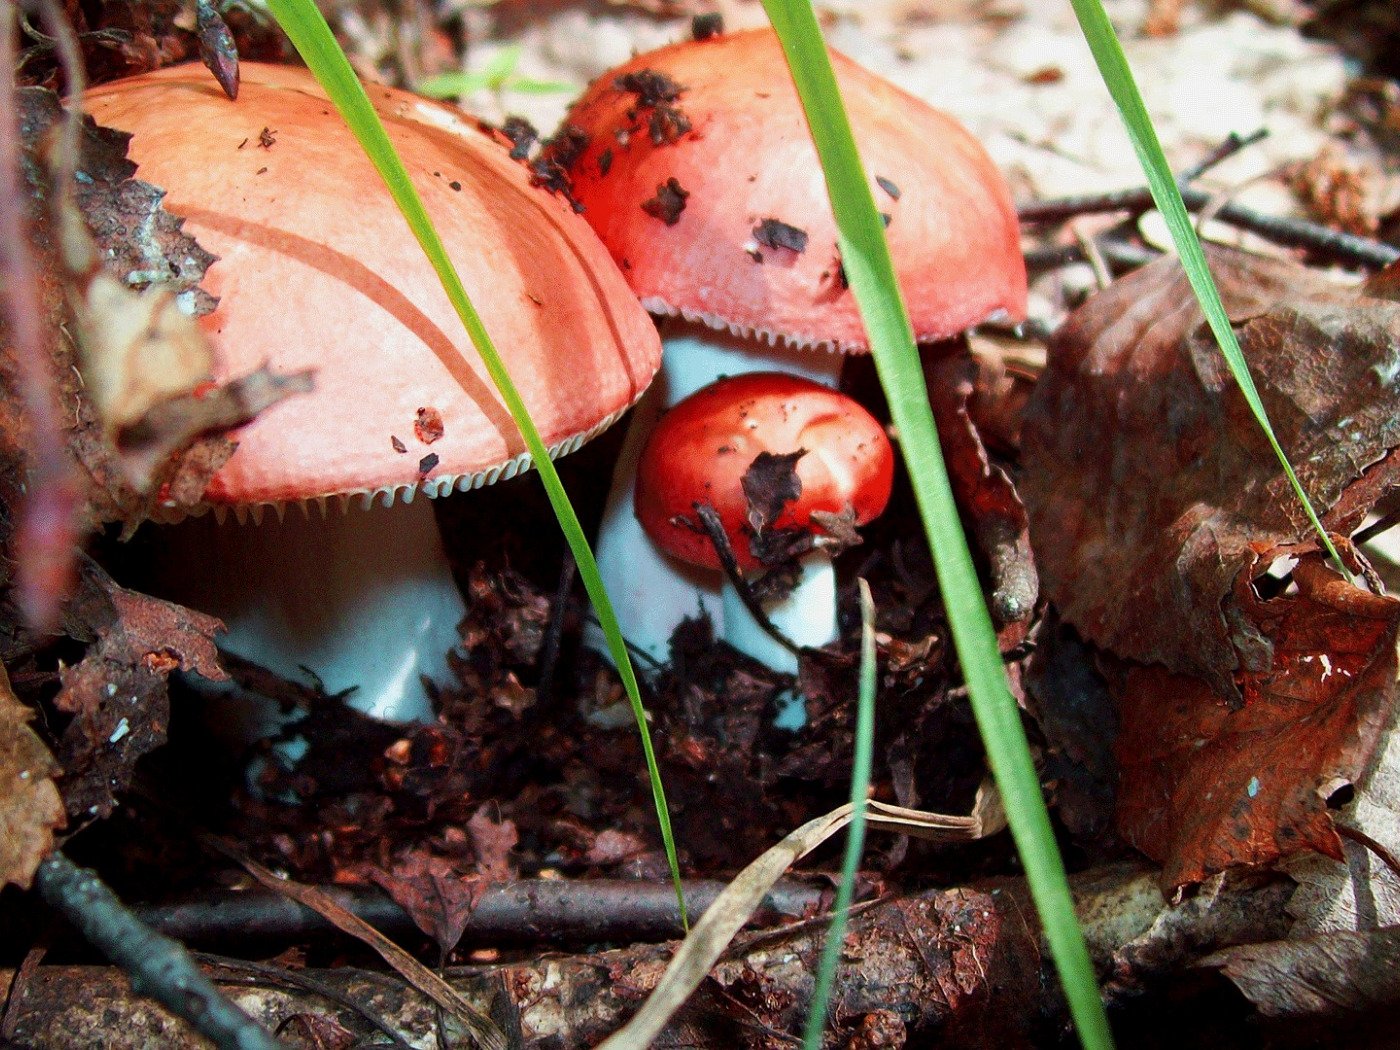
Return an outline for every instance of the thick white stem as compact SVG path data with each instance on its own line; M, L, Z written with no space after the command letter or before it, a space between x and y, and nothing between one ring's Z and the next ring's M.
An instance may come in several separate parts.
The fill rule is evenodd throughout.
M268 512L260 523L214 522L212 515L165 529L161 592L222 619L229 628L220 645L291 680L306 681L310 670L331 694L354 688L346 701L357 710L389 722L429 721L434 714L421 678L442 679L447 673L446 654L459 643L464 604L450 572L429 499L421 497L408 504L322 513L291 508L280 521ZM275 731L280 720L274 704L228 700L239 707L223 716L224 731L247 742Z
M786 598L762 604L772 626L800 647L820 647L838 639L836 583L831 559L824 551L816 550L801 558L802 575L797 585ZM763 629L749 612L733 585L726 578L722 590L725 625L724 638L732 646L776 671L795 675L799 669L796 656Z
M674 404L723 376L762 371L775 371L799 375L833 388L838 385L843 358L839 353L774 347L691 323L663 321L663 363L653 385L635 409L616 467L594 550L602 577L617 612L623 635L634 646L660 663L669 659L669 638L683 619L707 612L719 637L726 637L726 604L721 597L721 573L697 569L657 551L636 520L633 507L637 463L645 442L660 415ZM607 648L600 630L589 628L584 642L605 655Z

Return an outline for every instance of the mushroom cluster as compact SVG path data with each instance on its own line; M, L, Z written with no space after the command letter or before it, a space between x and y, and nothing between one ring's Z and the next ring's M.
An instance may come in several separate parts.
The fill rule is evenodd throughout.
M374 170L312 76L303 69L243 63L240 98L230 103L201 67L177 67L95 88L83 103L98 122L131 133L130 153L142 178L167 190L166 206L218 260L205 283L220 305L202 321L218 349L218 380L270 365L275 371L315 370L315 392L276 405L237 434L238 448L208 486L205 498L214 515L165 527L167 592L227 621L226 648L288 678L312 671L330 693L352 690L353 706L396 722L432 717L422 678L443 672L463 611L427 498L492 484L531 466L521 438L425 257ZM375 85L368 91L552 454L568 453L616 419L645 391L659 363L658 335L596 236L566 203L534 187L501 140L449 108ZM271 728L265 704L251 714L255 733Z
M651 544L634 514L636 464L649 431L665 410L725 374L778 370L836 387L844 353L869 349L857 306L845 283L829 198L805 118L776 36L769 30L713 35L643 54L598 78L569 113L545 161L597 231L646 308L663 320L664 358L658 381L639 405L619 462L597 544L598 561L630 642L660 661L667 657L670 635L682 619L704 610L729 637L718 575L680 562ZM1025 312L1026 282L1015 213L1005 183L985 151L958 122L835 53L835 71L876 199L885 211L888 237L916 335L922 343L948 338L994 316L1019 317ZM829 570L821 570L801 586L834 592ZM816 646L834 639L834 617L825 616L829 631L806 635Z

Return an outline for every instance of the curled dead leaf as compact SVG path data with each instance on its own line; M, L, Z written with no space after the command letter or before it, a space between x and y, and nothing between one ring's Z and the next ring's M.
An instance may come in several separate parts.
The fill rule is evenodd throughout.
M53 831L65 825L63 804L53 778L59 771L58 765L45 745L28 725L33 712L15 697L4 668L0 665L0 888L12 883L27 890L39 864L53 847Z

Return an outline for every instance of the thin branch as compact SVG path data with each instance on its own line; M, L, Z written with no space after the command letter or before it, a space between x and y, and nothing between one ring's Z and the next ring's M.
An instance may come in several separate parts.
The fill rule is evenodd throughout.
M1369 238L1343 232L1310 221L1265 214L1234 202L1221 205L1216 217L1220 221L1257 234L1281 246L1304 249L1341 263L1380 269L1400 259L1400 248ZM1126 190L1024 203L1017 208L1022 223L1044 223L1062 221L1079 215L1118 212L1142 213L1155 206L1148 188ZM1199 211L1216 200L1212 194L1192 187L1181 187L1182 197L1189 211Z
M223 983L242 983L256 986L279 985L309 992L354 1013L370 1025L390 1038L399 1050L413 1049L384 1017L352 996L344 994L326 982L317 980L306 973L271 964L234 959L207 953L193 953L196 959L206 965L237 973L241 972L249 976L239 979L225 975L218 979Z
M1262 127L1249 134L1242 136L1233 131L1195 164L1184 170L1177 176L1179 185L1190 185L1211 169L1243 149L1260 141L1268 136L1268 129Z
M750 614L763 630L776 642L795 656L800 657L804 650L784 634L771 622L739 568L737 559L718 513L712 505L698 501L693 507L715 550L725 574Z
M1400 879L1400 861L1384 846L1368 834L1350 826L1338 823L1335 827L1339 835L1357 842L1377 856L1396 877Z
M666 941L683 935L670 883L639 882L634 880L527 880L487 886L465 924L462 943L518 946L575 943L633 943ZM136 906L133 910L146 923L167 936L194 944L265 948L268 941L298 941L332 932L333 926L314 911L278 894L253 889L234 893L210 893L168 904ZM323 890L345 908L391 937L416 937L421 933L408 914L379 890L338 888ZM820 905L822 890L786 879L770 890L761 918L765 922L808 913ZM726 884L716 880L684 880L683 887L689 912L698 916L706 910Z
M162 1004L224 1050L283 1050L283 1046L220 992L179 943L150 929L129 912L94 872L77 867L60 852L53 853L39 866L34 883L46 902L128 975L133 990Z
M76 513L81 485L69 454L52 353L45 331L44 307L25 202L29 198L22 176L17 104L11 71L15 65L13 5L7 0L0 0L0 275L0 314L7 323L13 348L14 366L25 415L28 476L14 543L19 603L28 624L39 633L49 630L57 618L59 606L75 580ZM82 75L71 68L76 50L70 38L49 25L58 37L57 45L69 78ZM67 26L48 4L44 6L45 21ZM64 147L72 146L72 121L64 128Z

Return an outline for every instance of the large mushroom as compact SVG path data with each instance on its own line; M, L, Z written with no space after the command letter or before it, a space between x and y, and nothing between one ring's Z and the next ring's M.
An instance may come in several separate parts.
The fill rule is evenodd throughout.
M663 410L724 374L778 369L836 386L844 352L864 352L868 342L853 297L846 288L826 186L779 43L771 30L756 30L685 42L637 57L600 77L574 106L539 170L569 190L649 311L663 319L663 372L637 410L615 477L597 547L599 564L631 642L662 660L675 624L702 608L722 626L724 614L715 584L651 546L633 515L633 474L646 433ZM1006 185L982 147L955 120L835 53L836 74L876 199L887 216L887 232L916 336L923 343L949 338L995 315L1017 318L1025 311L1026 281L1015 214Z
M205 282L220 304L202 321L217 347L219 380L269 364L275 371L315 370L315 391L275 406L237 434L238 447L207 488L205 500L225 520L167 525L175 594L227 621L226 648L289 678L312 671L330 693L354 688L351 704L395 722L432 716L420 677L439 673L457 642L462 608L426 497L478 488L527 470L531 459L435 275L373 169L311 75L303 69L243 63L240 98L230 103L201 67L173 68L92 89L83 104L100 123L129 132L139 176L167 190L166 205L218 259ZM376 85L368 91L553 456L571 452L622 414L647 387L660 360L657 333L594 234L567 204L536 188L495 137L446 107Z

